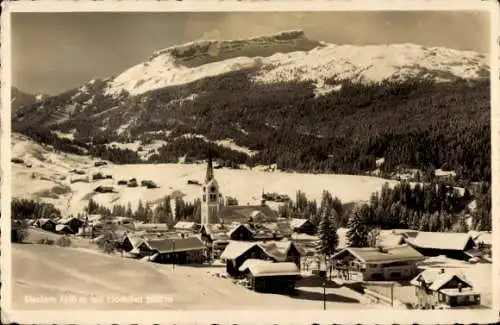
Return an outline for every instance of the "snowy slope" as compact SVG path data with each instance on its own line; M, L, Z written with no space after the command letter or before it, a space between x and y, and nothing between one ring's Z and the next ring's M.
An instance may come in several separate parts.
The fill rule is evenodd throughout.
M255 81L262 82L270 82L292 80L313 80L323 89L325 79L333 77L337 79L349 79L362 82L379 82L386 79L402 79L414 76L430 77L443 82L459 78L471 79L485 77L487 73L488 59L484 54L468 51L460 51L437 47L429 48L412 44L379 45L361 46L329 44L308 40L302 31L293 31L248 39L228 41L198 41L168 48L157 52L146 61L127 70L110 81L106 90L107 94L118 94L125 91L132 95L137 95L153 90L175 85L183 84L237 70L253 68L257 69Z
M206 168L205 164L180 164L110 165L99 167L94 166L95 160L88 157L55 152L50 147L42 146L24 136L13 132L12 147L12 156L23 160L33 166L29 168L21 164L12 164L12 197L37 199L54 204L66 215L81 212L91 198L102 204L108 205L131 203L132 207L136 207L139 200L153 202L178 191L183 192L185 200L191 201L201 196L201 187L188 184L188 180L197 180L201 182L205 176ZM236 198L240 204L259 204L262 190L284 194L294 198L297 190L303 191L309 199L320 201L323 190L328 190L345 203L368 200L372 193L379 190L387 180L375 177L346 175L326 174L321 175L277 172L267 172L260 170L234 170L223 168L215 171L223 195ZM145 180L153 180L160 188L148 189L144 187L131 188L117 185L118 180L127 180L135 177L138 181ZM113 186L118 193L99 194L92 192L98 185ZM91 176L98 172L113 176L112 180L91 181ZM83 171L85 175L77 175L71 172L74 168ZM73 179L87 178L90 182L72 182ZM390 185L397 183L389 181Z

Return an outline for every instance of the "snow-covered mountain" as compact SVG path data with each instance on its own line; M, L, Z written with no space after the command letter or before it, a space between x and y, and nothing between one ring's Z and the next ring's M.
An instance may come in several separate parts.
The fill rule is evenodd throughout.
M464 149L455 157L438 155L432 142L440 138L439 151L454 150L457 145L489 148L489 140L481 130L489 126L489 57L482 53L408 44L373 45L361 46L332 44L309 39L302 31L295 30L270 35L238 40L210 41L197 41L157 51L146 60L115 76L100 80L93 80L58 96L45 98L12 114L14 129L65 151L90 154L119 163L151 162L155 163L192 162L205 158L207 143L213 143L219 156L232 166L247 164L278 165L283 169L361 172L376 169L376 157L386 157L384 165L415 164L425 166L429 161L438 168L445 163L454 168L463 168L458 162L469 161ZM471 159L468 169L479 169L473 175L487 175L487 169L477 168ZM470 144L468 139L474 139L478 143ZM488 158L490 153L480 148Z
M251 68L259 70L254 77L255 82L270 82L296 80L313 80L319 88L325 87L325 80L330 78L347 79L363 82L378 82L388 79L403 79L416 76L433 78L440 81L447 81L459 78L473 79L487 76L488 64L486 56L482 54L435 47L429 48L413 44L377 45L363 46L339 45L309 40L302 31L288 31L269 36L264 36L241 40L217 41L198 41L158 51L147 60L125 71L110 81L106 89L107 94L115 94L125 91L132 95L137 95L160 88L192 82L207 77L220 75L232 71Z
M48 95L41 94L35 95L24 92L15 87L12 87L11 92L11 102L12 112L16 112L24 107L28 107L37 103L48 97Z

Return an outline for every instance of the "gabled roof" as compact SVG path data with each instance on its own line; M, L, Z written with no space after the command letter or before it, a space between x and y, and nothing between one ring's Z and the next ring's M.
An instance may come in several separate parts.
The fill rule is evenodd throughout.
M366 248L348 247L336 254L331 258L335 259L340 258L346 254L350 254L359 260L366 263L388 263L400 261L416 261L424 259L423 255L411 247L407 245L399 245L401 246L389 247L382 250L375 248Z
M244 272L248 270L254 277L273 276L282 276L286 275L301 276L300 271L295 263L287 262L274 262L254 259L250 259L245 261L239 269L239 271Z
M254 215L255 211L260 212L265 215L267 221L274 221L278 219L278 215L276 211L272 210L269 206L265 205L248 205L246 206L231 206L223 207L220 211L220 217L226 222L236 221L243 222L248 222Z
M412 238L409 237L405 239L406 242L413 246L420 248L436 249L449 250L464 250L471 239L470 235L467 233L455 233L433 232L419 232L416 237Z
M55 221L51 219L47 218L41 218L36 221L36 223L40 226L42 226L46 224L47 223L51 223L55 224Z
M252 228L251 230L247 224L237 224L232 227L232 228L227 234L230 238L234 232L238 229L242 227L243 227L249 231L249 232L253 234Z
M431 290L438 291L449 282L454 278L455 278L472 288L473 284L462 274L447 271L443 272L439 269L431 268L432 269L427 269L422 272L409 282L415 286L420 286L424 284Z
M300 255L302 250L294 243L291 241L287 240L285 241L272 241L260 243L259 244L266 252L269 255L273 257L278 261L285 261L290 250L293 246L297 250Z
M310 222L309 219L305 219L293 218L290 221L290 227L293 229L301 228L304 225L309 222Z
M233 241L232 241L230 241L228 245L225 248L221 255L221 259L226 259L231 260L235 259L243 254L252 248L256 246L258 246L265 252L256 242Z
M57 223L62 224L64 225L69 223L74 220L75 220L81 223L85 223L84 222L76 217L71 217L69 218L65 218L59 219Z
M191 230L195 228L196 224L195 222L180 221L176 223L174 227L175 229L184 230Z
M160 231L166 231L168 230L168 226L166 224L162 223L154 223L156 224L150 223L144 223L140 224L135 224L135 229L137 230L141 230Z
M177 252L197 250L203 250L206 248L203 242L197 237L193 236L194 237L178 238L152 239L145 241L148 246L153 250L155 250L161 253Z
M61 231L65 229L69 230L70 232L71 230L71 229L68 225L64 224L57 224L55 230L57 231Z

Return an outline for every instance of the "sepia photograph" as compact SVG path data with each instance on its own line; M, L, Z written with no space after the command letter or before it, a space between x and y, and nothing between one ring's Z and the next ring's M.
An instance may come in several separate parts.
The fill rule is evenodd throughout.
M498 86L497 10L486 2L469 9L405 9L400 0L381 10L348 10L343 6L311 10L312 2L294 1L304 9L291 11L292 4L271 7L255 2L252 8L234 2L219 10L195 3L176 5L183 10L120 10L122 2L114 2L115 10L34 10L36 3L7 7L2 21L2 48L2 63L9 65L2 73L2 201L2 308L9 313L81 311L80 324L87 312L148 314L153 312L208 311L220 313L240 311L317 314L344 312L353 322L362 323L355 315L408 313L409 320L434 313L494 315L498 297L493 249L494 228L492 192L498 169L492 159L498 132L498 99L491 87Z

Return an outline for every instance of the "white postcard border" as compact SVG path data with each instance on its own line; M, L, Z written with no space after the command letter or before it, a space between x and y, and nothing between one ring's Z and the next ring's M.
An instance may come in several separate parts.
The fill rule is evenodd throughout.
M422 10L439 11L478 10L490 11L491 17L491 98L492 104L491 119L492 169L492 209L493 221L493 237L497 236L500 231L500 177L500 149L499 66L500 17L499 4L493 1L449 0L418 1L414 0L332 1L257 1L247 2L225 1L101 1L40 1L25 1L2 3L3 10L1 19L1 59L2 85L1 94L2 104L0 161L2 174L1 193L1 206L2 210L1 227L3 235L1 239L2 250L1 259L2 298L1 302L3 322L29 323L86 324L174 323L179 324L190 323L288 323L292 324L313 323L361 323L365 324L406 323L432 324L437 323L489 323L498 321L500 298L500 271L499 266L500 251L495 244L493 248L493 304L491 310L451 310L398 310L394 309L366 310L288 311L228 311L167 311L163 312L147 311L140 312L116 311L30 311L12 310L10 301L11 291L11 246L9 237L10 229L11 167L10 161L11 133L10 90L11 86L10 17L13 12L104 12L213 11L322 11L326 10L343 11Z

